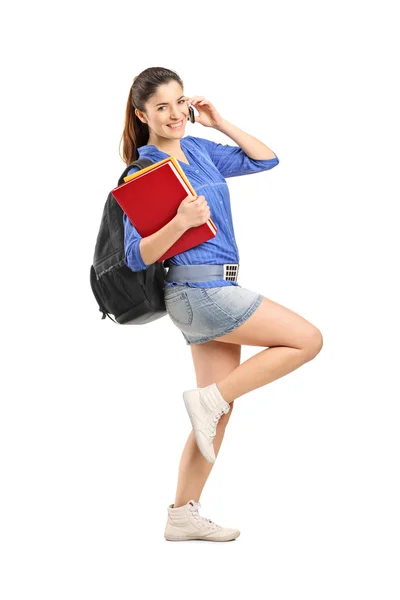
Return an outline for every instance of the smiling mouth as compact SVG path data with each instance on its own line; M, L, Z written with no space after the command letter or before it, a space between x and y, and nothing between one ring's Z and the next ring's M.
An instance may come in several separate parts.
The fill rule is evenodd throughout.
M180 119L182 120L176 123L170 124L166 125L172 129L179 129L183 124L183 119Z

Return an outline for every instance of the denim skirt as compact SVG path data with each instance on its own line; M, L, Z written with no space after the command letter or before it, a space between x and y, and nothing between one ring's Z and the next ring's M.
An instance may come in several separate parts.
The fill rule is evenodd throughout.
M167 286L164 290L164 297L167 312L172 321L180 330L188 345L204 343L233 331L250 317L262 302L264 295L240 286L231 285L208 288L190 287L186 284L177 286Z

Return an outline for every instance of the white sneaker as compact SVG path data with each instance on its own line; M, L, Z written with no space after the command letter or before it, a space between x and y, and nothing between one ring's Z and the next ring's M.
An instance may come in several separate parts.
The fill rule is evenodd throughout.
M165 530L164 536L166 540L171 541L201 540L212 541L230 541L235 539L240 535L240 531L235 529L221 527L210 520L199 515L198 510L201 506L199 502L191 500L185 505L175 509L172 503L168 508L168 518Z
M192 425L197 445L204 458L212 465L215 461L215 454L213 444L213 440L215 436L218 422L223 413L228 413L230 409L230 405L222 397L216 384L215 383L208 386L183 392L183 397Z

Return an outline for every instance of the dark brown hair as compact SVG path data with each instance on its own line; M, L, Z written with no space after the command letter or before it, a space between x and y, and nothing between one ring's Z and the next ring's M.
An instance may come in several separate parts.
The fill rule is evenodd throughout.
M121 138L119 148L123 142L122 155L121 157L127 166L139 158L137 148L148 143L149 137L149 129L147 123L143 123L135 113L136 107L140 112L145 112L145 105L151 96L155 94L159 85L166 84L172 80L178 81L183 90L183 82L177 73L169 69L160 67L152 67L146 69L134 78L129 94L126 108L124 129Z

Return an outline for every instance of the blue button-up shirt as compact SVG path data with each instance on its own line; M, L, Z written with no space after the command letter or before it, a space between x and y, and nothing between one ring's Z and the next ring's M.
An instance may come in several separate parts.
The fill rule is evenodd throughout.
M264 160L251 159L239 146L225 145L194 136L186 136L180 139L181 147L190 164L178 161L197 195L204 195L210 208L210 215L218 230L215 237L205 242L176 255L163 262L165 267L172 265L223 264L240 264L239 251L236 243L232 216L229 190L225 178L260 172L271 169L280 163L278 157ZM125 260L128 266L134 271L144 270L149 266L144 263L139 250L139 243L142 238L124 212ZM153 145L145 145L138 148L139 158L145 157L155 163L170 156ZM197 282L186 282L191 287L213 287L239 284L233 281L223 279ZM165 286L185 285L184 282L165 282ZM135 173L139 168L134 166L127 174Z

